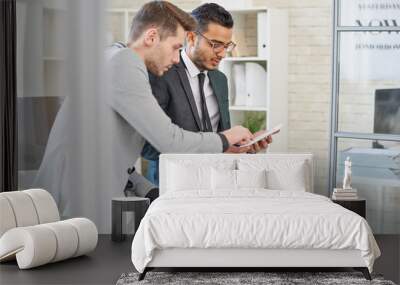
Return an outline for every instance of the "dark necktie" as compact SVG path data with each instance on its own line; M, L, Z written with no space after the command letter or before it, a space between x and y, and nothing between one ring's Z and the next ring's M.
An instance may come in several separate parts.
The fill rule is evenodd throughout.
M200 96L201 102L202 120L203 132L213 132L212 127L208 111L205 97L204 92L204 87L205 75L202 71L198 74L199 84Z

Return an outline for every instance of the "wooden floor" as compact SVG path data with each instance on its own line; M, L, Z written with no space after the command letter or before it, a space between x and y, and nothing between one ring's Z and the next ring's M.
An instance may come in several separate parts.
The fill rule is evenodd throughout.
M106 235L101 235L96 250L87 256L84 256L28 270L19 270L15 262L11 262L0 264L0 285L17 284L115 284L121 274L125 272L133 272L134 268L131 262L130 256L131 238L121 243L115 243L111 241L110 236ZM400 281L400 235L389 235L381 236L377 235L376 239L382 252L382 256L375 262L374 272L383 274L385 278L393 281L398 284Z

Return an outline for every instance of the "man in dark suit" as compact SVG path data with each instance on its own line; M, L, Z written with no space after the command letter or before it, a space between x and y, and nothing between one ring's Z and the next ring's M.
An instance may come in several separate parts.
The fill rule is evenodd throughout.
M231 128L230 123L227 79L225 75L217 69L220 62L226 55L234 49L235 45L232 41L233 20L231 14L222 7L213 3L208 3L200 6L191 12L197 23L196 31L187 33L185 48L181 52L180 61L161 77L149 74L151 87L154 95L162 108L175 124L186 130L197 132L219 132ZM158 164L159 152L147 142L142 151L142 156L149 161L147 174L147 178L156 185L158 185ZM266 147L271 140L270 138L260 142L253 147L254 152Z

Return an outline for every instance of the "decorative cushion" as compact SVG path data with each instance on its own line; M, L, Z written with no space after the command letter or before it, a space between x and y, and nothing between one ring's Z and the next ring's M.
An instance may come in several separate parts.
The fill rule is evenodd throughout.
M286 171L274 169L267 171L268 189L281 190L304 191L306 191L307 187L305 171L304 169L305 167L304 163L294 164L291 169Z
M212 189L216 191L220 190L228 190L232 191L237 190L243 188L266 188L267 184L266 171L264 170L224 170L212 168Z
M237 189L236 170L229 170L212 168L212 189L217 191L220 190L228 190L232 191Z
M240 188L267 188L267 178L266 173L268 172L265 169L261 170L238 170L236 171L237 175L237 187Z
M308 181L309 166L306 161L293 159L281 159L260 158L256 159L238 159L238 170L258 170L263 169L267 171L267 188L269 189L278 190L305 191L310 188L310 181Z
M194 189L211 189L211 167L203 166L191 165L187 166L182 164L172 163L169 166L169 170L170 175L168 178L168 189L171 191L182 191Z
M212 168L227 170L234 170L236 167L236 161L223 158L211 161L213 162L211 167L210 162L207 158L202 159L200 158L195 160L191 159L185 159L175 159L171 161L166 165L167 173L167 181L166 185L167 191L181 191L197 189L205 190L203 189L211 190L212 186L212 181L211 172Z

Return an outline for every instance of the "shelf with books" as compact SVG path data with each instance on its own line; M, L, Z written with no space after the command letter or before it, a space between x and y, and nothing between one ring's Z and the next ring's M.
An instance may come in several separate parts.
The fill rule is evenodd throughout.
M234 52L220 62L220 70L227 76L230 102L230 112L232 124L246 124L245 120L252 113L263 113L265 120L264 127L268 129L283 123L282 131L274 138L274 142L269 149L270 152L287 152L287 130L288 96L287 92L288 72L288 25L287 12L279 9L255 8L253 9L231 10L234 20L234 33L233 40L237 45Z

